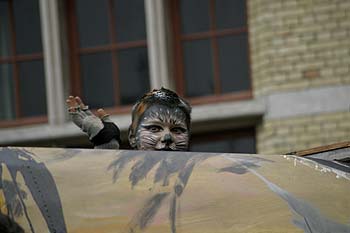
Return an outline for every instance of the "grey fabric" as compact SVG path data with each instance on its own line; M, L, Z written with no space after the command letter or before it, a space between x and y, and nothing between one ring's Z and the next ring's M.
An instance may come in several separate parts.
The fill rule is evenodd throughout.
M71 118L75 125L77 125L83 132L87 133L88 136L90 140L96 136L104 127L103 122L89 110L88 106L83 107L85 108L76 107L74 111L69 111L69 114ZM116 139L112 139L112 140L104 144L99 145L94 147L96 149L119 149L120 146L118 141ZM103 121L108 122L112 122L108 114L102 118Z
M84 110L78 108L77 107L75 112L69 112L73 122L84 132L88 134L89 139L91 139L98 134L99 131L103 129L103 124L101 120L97 117L89 110L88 109Z

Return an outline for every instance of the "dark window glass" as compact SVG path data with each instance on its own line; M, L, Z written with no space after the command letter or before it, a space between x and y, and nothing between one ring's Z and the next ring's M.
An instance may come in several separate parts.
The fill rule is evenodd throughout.
M108 5L106 0L77 0L76 3L77 15L78 27L80 43L80 47L84 48L87 47L93 47L93 46L109 44L109 35L108 24L109 26L108 17Z
M10 38L9 22L8 1L0 1L0 56L9 56L10 54L11 41Z
M139 40L145 40L146 38L145 17L144 0L115 0L115 17L116 33L117 41L120 42Z
M250 81L248 73L248 57L247 38L246 34L241 34L241 35L218 38L219 52L220 75L222 92L224 93L250 89Z
M178 12L174 12L174 19L175 24L181 24L181 27L175 27L177 37L175 38L176 44L184 47L184 52L176 54L175 61L182 61L183 66L177 66L178 71L178 83L181 93L188 97L192 97L209 96L215 94L211 99L216 100L216 95L235 92L235 97L244 96L246 90L251 90L249 75L248 46L247 41L246 0L188 0L175 0L174 11L178 8Z
M186 34L191 33L207 31L209 30L210 21L209 14L209 0L181 0L180 3L180 7L181 25L182 33Z
M216 25L218 29L234 28L245 27L246 25L246 1L244 0L217 0L215 1L216 11Z
M41 30L39 9L38 0L13 0L15 22L16 42L16 53L19 54L37 53L42 51Z
M80 72L79 77L72 77L80 79L82 87L82 96L89 104L91 108L110 107L117 105L124 105L134 103L136 99L145 92L149 90L149 82L148 59L146 44L146 32L145 17L144 0L76 0L78 27L77 37L80 38L80 48L93 47L94 54L90 54L92 50L88 49L79 50L79 54L74 54L75 58L80 60L80 67L72 67ZM121 42L125 43L130 42L134 42L125 46ZM102 47L97 47L101 45L109 45ZM72 18L74 21L74 14Z
M212 94L214 90L213 76L212 63L212 57L209 40L199 40L197 41L188 41L184 43L184 63L185 67L184 70L186 86L186 96L191 97L200 96L208 94Z
M197 141L197 142L191 144L191 151L200 152L210 152L233 153L247 153L252 154L256 153L256 148L255 144L256 144L254 135L252 134L253 135L231 136L225 136L223 139L222 137L218 139L213 138L212 140ZM221 133L216 133L219 134Z
M81 56L81 70L83 91L83 95L84 101L89 104L90 108L94 108L109 107L114 105L114 83L112 77L112 72L111 53L101 53Z
M12 76L12 68L13 68L11 64L0 64L0 116L0 120L5 120L14 119L15 117L15 110L14 105L15 107L14 90L14 84Z
M26 62L19 63L20 95L21 111L21 115L24 117L37 116L46 115L46 100L44 68L42 61L32 61Z
M132 49L122 50L118 52L119 70L120 84L121 104L132 104L146 92L149 91L149 76L148 61L147 48L134 48Z

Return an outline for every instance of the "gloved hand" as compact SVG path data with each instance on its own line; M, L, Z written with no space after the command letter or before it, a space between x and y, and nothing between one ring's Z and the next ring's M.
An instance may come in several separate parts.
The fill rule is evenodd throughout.
M68 106L68 111L70 115L72 120L82 131L86 132L90 140L94 145L95 148L106 149L119 149L120 141L120 132L118 128L111 120L108 114L102 109L97 110L97 117L89 110L88 106L84 105L80 97L69 96L66 101Z
M68 111L71 117L73 122L83 131L87 133L89 137L90 140L100 132L103 128L104 127L102 122L101 119L96 116L89 110L88 106L84 105L81 99L78 97L69 96L67 100L66 100L68 107Z

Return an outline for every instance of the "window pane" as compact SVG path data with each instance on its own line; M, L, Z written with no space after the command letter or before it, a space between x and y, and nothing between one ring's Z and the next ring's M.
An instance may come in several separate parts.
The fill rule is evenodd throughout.
M184 70L186 89L186 96L190 97L201 96L211 94L214 92L213 72L212 63L212 57L210 45L210 40L199 40L197 41L188 41L184 43Z
M0 116L0 120L5 120L14 119L15 117L15 109L14 107L15 105L14 100L15 102L14 95L14 85L12 73L12 65L10 64L0 64Z
M246 25L246 1L244 0L216 0L216 5L215 3L216 8L217 28L220 29L232 28L245 27Z
M16 53L19 54L37 53L42 51L41 30L39 9L38 0L13 0L15 22L16 42L16 49L17 49Z
M81 73L82 77L83 97L84 101L89 104L90 108L94 108L109 107L114 105L114 86L112 74L112 64L111 60L112 58L110 53L100 53L94 54L81 56Z
M132 49L122 50L118 53L120 86L121 104L132 104L146 92L150 90L149 81L149 71L147 49L145 48L134 48Z
M220 75L222 91L224 93L250 89L250 80L248 70L248 60L247 35L243 33L242 35L219 38L218 37L219 51Z
M10 55L10 51L11 43L9 31L9 22L8 5L8 1L0 1L0 56L8 56Z
M186 34L190 33L208 31L209 29L210 22L209 11L209 0L181 0L180 3L180 11L181 23L182 33Z
M77 17L79 37L80 43L80 47L84 48L107 44L109 43L109 35L108 24L109 26L108 17L108 5L106 0L76 0Z
M115 0L115 17L116 33L117 41L120 42L138 40L146 40L145 17L144 0Z
M46 94L44 70L43 61L31 61L29 62L25 62L19 63L20 102L21 104L21 116L24 117L37 116L46 115Z

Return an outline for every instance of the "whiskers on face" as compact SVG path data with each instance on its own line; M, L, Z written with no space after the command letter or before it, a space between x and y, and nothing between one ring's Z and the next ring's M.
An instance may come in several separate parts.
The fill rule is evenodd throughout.
M172 148L171 146L172 150L180 151L184 151L188 150L188 138L187 136L186 140L181 140L176 142Z
M139 137L137 137L138 143L140 145L138 149L143 150L163 150L180 151L184 151L188 150L188 134L187 132L182 135L171 135L172 139L171 138L171 142L165 142L161 139L165 136L164 135L160 133L153 133L143 129L139 131Z
M173 144L172 144L168 147L173 151L187 151L188 149L188 144L186 143L175 143Z
M156 147L155 146L157 143L157 137L154 135L148 133L143 130L138 130L138 135L140 135L136 138L137 142L139 148L137 149L146 150L153 150L151 149Z
M156 106L153 106L146 111L137 128L136 137L136 145L137 149L144 150L161 150L184 151L188 150L189 134L189 130L186 121L186 116L183 112L178 109L173 109L162 106Z

